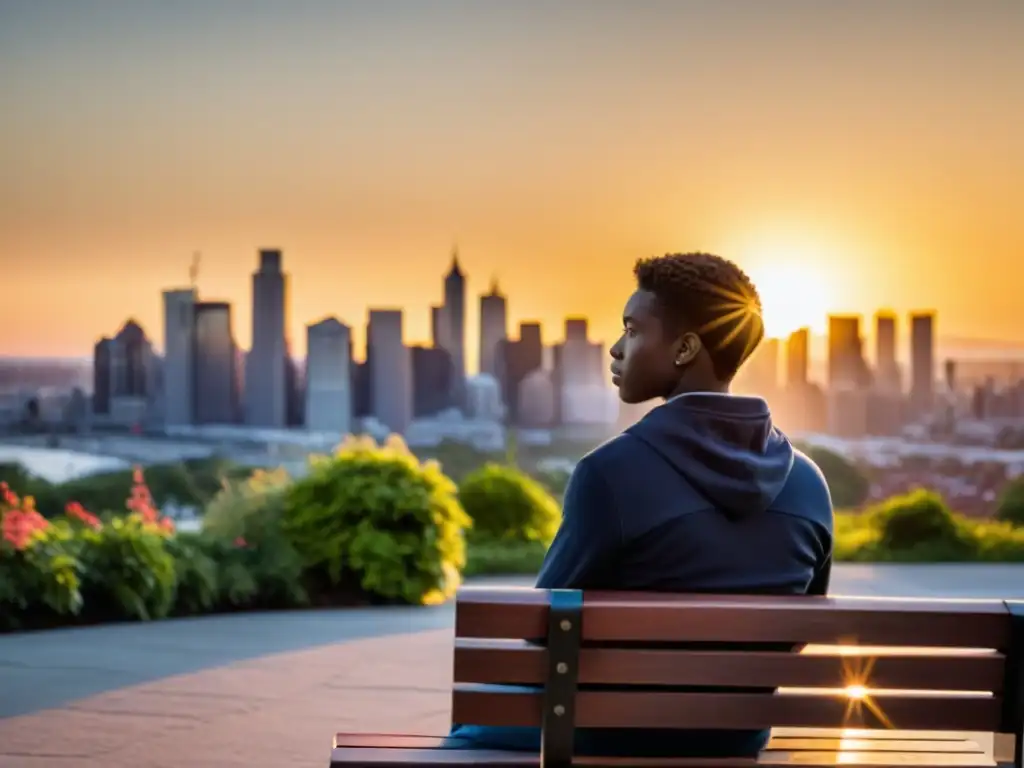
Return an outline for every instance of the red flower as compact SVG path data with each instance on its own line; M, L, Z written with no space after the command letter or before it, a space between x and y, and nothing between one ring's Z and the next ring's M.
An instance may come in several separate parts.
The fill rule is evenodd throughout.
M69 502L65 509L65 513L68 517L75 518L87 526L98 529L102 524L99 518L89 512L78 502Z
M0 522L0 533L3 539L10 543L16 550L23 550L30 544L35 534L44 530L49 526L48 521L34 509L30 507L22 509L9 509L3 515L2 522Z
M239 536L234 541L234 545L237 547L243 548L247 546L247 542L243 537Z
M11 490L6 482L0 481L0 501L6 506L14 508L17 508L21 506L21 502L17 495Z

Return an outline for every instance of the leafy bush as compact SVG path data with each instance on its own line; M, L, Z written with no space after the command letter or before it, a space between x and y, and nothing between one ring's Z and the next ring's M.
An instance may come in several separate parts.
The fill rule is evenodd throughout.
M243 604L243 596L249 587L243 571L251 575L253 592L247 599L267 608L300 606L308 603L308 596L303 584L302 559L282 530L282 519L291 478L283 469L271 472L257 470L247 479L227 482L207 508L202 529L219 543L208 545L216 549L216 556L226 569L225 577L233 585L227 595L229 604L237 607Z
M333 456L312 460L308 475L295 481L287 491L283 522L285 534L300 555L309 584L317 598L332 600L354 591L374 598L412 603L436 602L454 593L465 558L462 530L470 521L459 504L454 483L443 474L435 461L419 462L400 438L393 436L381 448L370 438L348 438Z
M175 568L175 582L173 606L170 612L174 615L196 615L213 611L221 606L220 566L205 550L202 538L194 534L180 533L166 541L167 548L173 559Z
M864 503L870 490L869 478L856 466L846 458L832 451L823 448L811 446L800 446L809 458L817 464L828 484L833 504L838 508L849 508L858 507Z
M175 562L165 543L165 534L135 514L123 517L116 517L98 528L84 530L80 537L79 558L83 567L82 591L86 616L92 620L108 620L126 618L138 620L161 618L167 615L172 607L175 591Z
M1011 479L1004 487L997 502L996 513L996 519L1017 526L1024 526L1024 475Z
M549 544L557 531L561 515L557 502L539 483L515 468L493 464L488 464L466 476L459 488L459 500L473 522L470 539L517 542L538 542L545 545Z
M893 551L909 551L922 546L933 547L938 546L955 550L965 543L955 517L938 494L924 490L917 490L907 494L891 498L874 507L869 513L879 532L878 546Z

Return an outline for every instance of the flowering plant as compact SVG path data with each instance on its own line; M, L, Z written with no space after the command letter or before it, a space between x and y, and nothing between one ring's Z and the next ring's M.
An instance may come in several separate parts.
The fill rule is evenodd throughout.
M79 579L80 565L73 552L71 533L68 527L51 524L36 509L32 497L21 498L4 483L0 483L0 628L10 628L18 625L21 616L32 614L49 622L62 615L76 615L83 605Z

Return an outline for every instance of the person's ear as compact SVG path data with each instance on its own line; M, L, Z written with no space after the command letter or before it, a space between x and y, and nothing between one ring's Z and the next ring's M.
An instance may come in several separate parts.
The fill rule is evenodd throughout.
M677 367L682 367L692 362L697 356L701 350L702 346L702 342L700 338L697 334L691 332L687 332L680 337L676 345L676 349L674 362Z

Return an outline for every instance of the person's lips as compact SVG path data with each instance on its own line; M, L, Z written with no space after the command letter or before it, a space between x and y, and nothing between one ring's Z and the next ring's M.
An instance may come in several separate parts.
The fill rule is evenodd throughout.
M612 379L612 383L616 386L618 386L621 380L621 374L615 367L611 368Z

